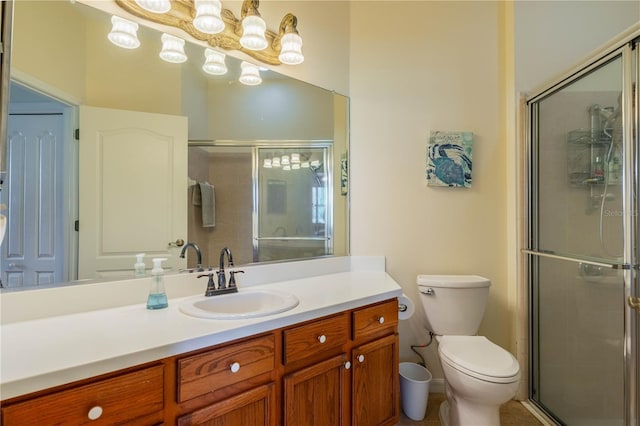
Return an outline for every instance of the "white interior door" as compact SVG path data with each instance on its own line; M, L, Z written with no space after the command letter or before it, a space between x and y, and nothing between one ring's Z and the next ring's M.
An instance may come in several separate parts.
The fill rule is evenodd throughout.
M186 117L80 106L79 186L79 233L78 278L89 278L132 275L136 253L146 253L146 267L151 268L151 257L167 257L165 269L186 268L186 261L178 257L180 249L168 243L187 238L187 135L188 121Z
M8 225L2 249L3 253L1 262L3 286L8 287L17 287L48 284L66 280L64 264L64 221L69 219L64 214L62 197L64 176L63 164L64 118L63 114L10 114L8 124L8 163L11 164L2 196L2 203L7 206Z

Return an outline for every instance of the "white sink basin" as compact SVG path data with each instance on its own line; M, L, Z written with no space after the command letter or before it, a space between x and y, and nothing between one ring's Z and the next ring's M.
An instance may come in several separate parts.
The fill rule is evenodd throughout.
M185 300L179 306L180 311L187 315L200 318L225 320L230 319L241 319L268 316L287 311L297 306L299 301L295 295L274 290L256 289L241 290L237 293L225 294L208 297L200 296Z

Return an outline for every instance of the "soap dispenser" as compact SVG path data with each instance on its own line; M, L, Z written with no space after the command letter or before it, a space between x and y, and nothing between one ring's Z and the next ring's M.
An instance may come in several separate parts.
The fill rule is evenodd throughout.
M144 259L145 253L140 253L136 255L136 262L134 265L135 273L135 277L144 277L146 273Z
M163 271L161 262L168 260L165 258L152 258L153 265L152 274L152 281L147 303L147 309L162 309L168 307L168 302L165 290L163 278Z

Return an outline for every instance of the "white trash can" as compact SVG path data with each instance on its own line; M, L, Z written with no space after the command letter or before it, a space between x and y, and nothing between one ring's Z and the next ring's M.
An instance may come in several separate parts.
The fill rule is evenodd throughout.
M426 413L429 391L429 387L432 376L430 372L424 367L416 363L410 362L403 362L399 364L400 384L400 390L402 409L407 417L415 421L420 421L424 419Z

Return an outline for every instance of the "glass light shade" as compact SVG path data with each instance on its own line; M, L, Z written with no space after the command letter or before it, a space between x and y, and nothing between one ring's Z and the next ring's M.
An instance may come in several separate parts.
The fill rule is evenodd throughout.
M111 19L112 25L112 30L108 35L108 39L117 46L128 49L133 49L140 46L140 42L137 36L138 24L134 22L113 15Z
M278 157L276 157L272 159L272 166L275 167L281 167L280 158Z
M259 72L258 68L256 65L243 61L241 64L241 74L238 80L243 84L252 86L253 85L259 85L262 81Z
M300 163L300 154L298 153L292 153L291 155L291 159L290 159L292 164L299 163Z
M279 55L279 59L283 64L294 65L300 64L304 61L304 57L302 53L302 39L298 34L291 32L284 35L281 40L281 51Z
M310 166L309 162L307 161L303 162L301 164L302 169L303 168L309 168Z
M266 27L265 21L259 15L248 15L242 20L243 34L239 41L241 46L249 50L253 50L257 51L265 49L268 45L265 35Z
M290 157L287 155L283 155L281 158L281 164L284 165L289 165L290 163Z
M135 0L136 3L142 8L150 12L159 14L168 12L171 8L170 0Z
M289 165L284 165L282 169L285 171L289 171L291 170L291 166Z
M265 158L264 160L263 167L266 168L272 168L272 160L269 158Z
M221 16L221 12L222 6L220 0L195 0L196 16L193 21L194 27L199 31L208 34L216 34L221 32L224 30L225 26Z
M297 170L300 169L301 165L299 163L295 163L291 165L291 167L293 170Z
M213 49L207 48L204 53L206 59L204 64L202 68L205 72L214 75L221 75L226 74L227 68L225 63L225 59L226 55Z
M184 47L185 41L177 37L164 33L161 38L162 44L162 49L159 55L162 60L173 63L181 63L186 61L187 57L184 51Z

